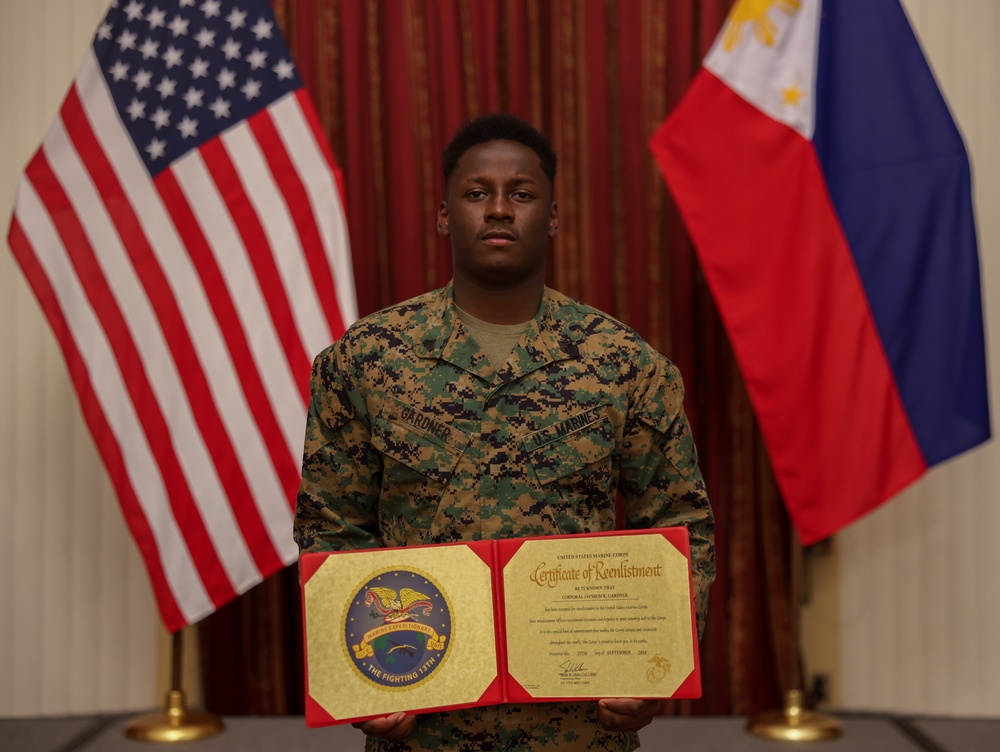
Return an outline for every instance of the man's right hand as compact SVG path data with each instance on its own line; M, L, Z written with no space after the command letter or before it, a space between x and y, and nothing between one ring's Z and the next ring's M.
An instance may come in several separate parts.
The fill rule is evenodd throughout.
M416 724L417 717L400 712L388 716L352 724L356 728L361 729L366 735L390 741L400 741L406 738L413 730Z

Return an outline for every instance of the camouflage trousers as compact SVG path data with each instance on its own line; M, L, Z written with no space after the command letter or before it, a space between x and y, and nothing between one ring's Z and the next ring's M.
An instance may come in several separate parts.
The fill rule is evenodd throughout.
M531 752L535 750L557 750L561 752L578 752L604 750L629 752L639 746L637 734L605 731L598 722L596 702L579 703L545 703L511 704L420 715L416 727L409 737L401 742L389 742L369 738L366 747L367 752L437 752L447 750L467 752Z

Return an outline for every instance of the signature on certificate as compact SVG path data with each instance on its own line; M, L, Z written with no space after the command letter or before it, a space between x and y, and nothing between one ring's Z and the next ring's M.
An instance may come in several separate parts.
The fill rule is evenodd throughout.
M559 676L570 676L581 673L586 670L583 663L578 663L568 660L559 664L560 672Z

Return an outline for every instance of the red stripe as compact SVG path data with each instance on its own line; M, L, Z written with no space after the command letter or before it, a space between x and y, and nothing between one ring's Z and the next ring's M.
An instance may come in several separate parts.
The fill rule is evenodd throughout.
M204 287L206 295L221 330L249 406L283 488L287 491L292 507L300 479L298 464L285 441L270 398L265 388L231 295L215 256L182 189L169 168L158 175L155 184L160 194Z
M214 463L220 481L249 550L261 575L266 576L283 567L253 500L253 494L219 413L203 368L172 289L138 218L109 161L89 126L75 89L71 89L63 106L64 115L76 124L69 134L77 152L96 186L153 309L183 385L196 423Z
M104 412L57 296L15 214L12 220L8 240L14 255L34 292L59 343L80 402L82 412L115 488L126 523L144 559L161 615L167 629L173 633L187 624L186 619L180 609L165 575L155 538L132 485L119 444Z
M330 143L327 138L308 92L304 89L300 89L294 93L299 103L299 108L305 118L313 137L326 159L327 165L333 173L333 178L337 186L337 197L345 223L347 219L347 187L344 182L344 172L333 158L333 153L330 149ZM341 329L331 328L330 332L335 337L339 339L346 329L346 323L341 315L341 321L344 325ZM350 248L345 248L345 260L352 269L354 265L351 256ZM347 238L348 228L344 227L344 237ZM355 278L352 272L351 279Z
M324 156L328 165L335 173L339 172L330 145L308 91L304 88L299 88L295 93L298 106L308 125L313 137ZM343 199L343 193L340 198Z
M299 107L306 120L315 141L321 149L333 174L338 191L338 197L346 223L347 211L346 199L347 195L343 172L334 159L330 145L310 96L305 89L299 89L296 93ZM351 265L351 255L349 247L342 249L346 260ZM333 335L339 338L344 330L332 330ZM348 231L345 227L345 238Z
M340 311L334 280L334 274L325 251L316 218L312 210L312 205L301 176L293 164L268 110L264 110L249 119L248 123L258 142L282 197L297 229L301 245L316 291L330 329L336 337L345 329ZM308 380L308 372L303 376Z
M193 561L213 602L218 606L230 600L235 594L206 530L171 442L168 427L149 381L145 367L129 330L83 228L69 199L49 165L44 150L39 150L26 171L28 178L39 187L39 196L52 220L93 309L107 335L133 404L164 482L171 508L186 542Z
M926 468L902 404L851 255L831 202L812 145L792 130L759 112L704 69L680 106L650 143L686 220L745 377L783 494L804 544L828 536L873 508L922 474Z
M224 201L242 240L242 244L253 267L277 335L285 352L290 370L296 378L303 404L308 404L309 394L308 378L299 376L311 373L311 359L306 355L275 261L277 249L272 249L260 219L221 138L216 138L205 143L200 150L204 162Z

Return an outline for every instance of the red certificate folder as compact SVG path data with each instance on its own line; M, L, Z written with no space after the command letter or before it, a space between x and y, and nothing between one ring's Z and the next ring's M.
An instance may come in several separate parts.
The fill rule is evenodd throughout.
M415 713L501 703L598 699L604 697L689 698L702 694L687 528L679 527L570 536L555 536L302 555L300 560L306 655L306 723L312 727L363 720L401 711Z

